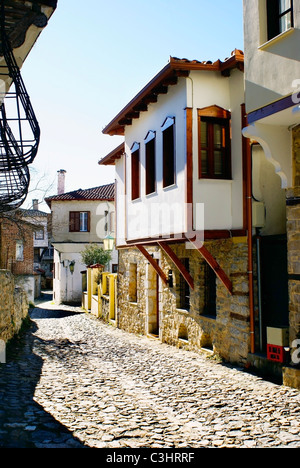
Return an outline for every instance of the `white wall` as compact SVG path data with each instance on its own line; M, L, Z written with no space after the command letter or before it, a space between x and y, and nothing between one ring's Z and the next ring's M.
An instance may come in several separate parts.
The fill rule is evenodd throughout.
M241 113L241 105L244 101L244 78L243 73L237 70L233 70L229 78L222 77L220 73L204 72L192 72L189 79L193 81L193 99L189 99L194 106L193 117L194 146L193 150L194 158L193 164L194 170L193 184L194 190L194 203L204 203L204 228L208 230L219 229L241 229L243 225L243 191L242 158ZM199 180L198 175L198 133L197 108L203 108L213 105L217 105L231 112L232 138L231 154L232 166L232 180L213 180L203 179Z
M293 80L300 79L300 4L299 0L294 0L294 29L268 42L266 34L266 13L265 4L266 0L244 0L244 33L246 96L246 111L250 112L285 96L295 92L299 85L295 88L293 85Z
M132 126L126 126L125 137L125 145L126 157L116 161L117 225L117 245L123 245L126 240L141 239L173 234L180 236L187 231L185 206L186 198L186 107L193 108L193 203L204 203L205 217L204 229L241 229L243 225L243 193L242 160L241 105L244 101L244 74L237 70L232 70L230 77L223 77L219 72L193 71L188 79L180 78L178 84L170 87L167 95L159 95L157 103L149 105L148 111L140 114L140 118L132 121ZM232 172L233 180L198 180L198 128L197 109L216 105L232 112ZM161 126L168 116L175 117L176 147L176 168L177 176L175 185L164 189L162 185L162 137ZM156 171L157 189L155 193L145 196L145 155L144 140L149 130L156 131ZM141 173L141 197L137 200L131 201L131 147L135 142L140 143ZM155 222L159 219L158 213L163 213L160 223ZM125 196L124 179L127 183Z
M104 229L105 225L104 211L115 212L114 202L98 201L91 201L51 201L52 219L52 235L55 242L69 241L78 242L100 242L105 236L107 234ZM90 211L91 215L90 216L90 232L69 232L69 211Z
M177 85L169 87L167 95L159 95L157 103L149 105L148 111L140 114L140 118L133 121L132 126L127 126L125 136L127 192L126 207L127 220L126 231L127 240L138 238L146 238L164 233L167 237L171 233L180 234L186 231L185 213L182 209L186 191L185 176L185 162L186 158L185 141L185 122L186 94L185 79L180 78ZM162 178L162 136L161 127L167 117L175 117L175 134L176 172L177 176L175 184L163 189ZM150 130L156 131L156 171L157 189L155 194L145 196L145 153L144 140ZM131 154L130 150L134 142L140 143L141 172L141 198L131 202ZM162 213L161 221L157 223L159 209ZM165 219L169 219L170 223L165 223Z

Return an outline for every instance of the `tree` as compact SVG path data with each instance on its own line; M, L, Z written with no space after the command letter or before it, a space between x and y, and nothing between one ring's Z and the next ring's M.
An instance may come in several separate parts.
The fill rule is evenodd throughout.
M105 251L103 248L96 244L91 244L87 246L86 245L85 249L81 252L82 262L87 266L98 264L100 264L104 266L111 260L111 251Z

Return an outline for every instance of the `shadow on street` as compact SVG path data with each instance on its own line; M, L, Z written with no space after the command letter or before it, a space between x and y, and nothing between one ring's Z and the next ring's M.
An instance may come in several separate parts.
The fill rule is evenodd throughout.
M44 360L33 352L36 346L46 348L48 343L33 335L37 329L37 324L31 320L27 329L9 343L6 350L6 364L0 364L0 448L86 448L66 427L56 420L34 400L35 389L40 377ZM51 317L62 317L62 314L70 314L74 312L50 310ZM33 311L42 318L42 311L37 308Z

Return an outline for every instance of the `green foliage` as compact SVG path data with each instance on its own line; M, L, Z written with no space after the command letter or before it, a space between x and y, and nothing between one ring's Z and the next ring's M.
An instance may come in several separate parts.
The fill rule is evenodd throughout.
M103 248L96 244L90 244L90 245L85 247L85 248L81 253L81 255L83 263L87 266L96 264L100 264L104 266L111 260L111 252L109 251L105 251Z

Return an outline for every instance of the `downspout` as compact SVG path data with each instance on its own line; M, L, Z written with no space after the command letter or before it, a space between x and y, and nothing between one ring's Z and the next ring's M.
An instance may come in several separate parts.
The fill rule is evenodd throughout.
M246 188L245 192L246 200L246 219L248 236L248 271L249 293L250 328L250 350L253 355L255 352L255 329L254 306L254 291L253 268L253 235L252 230L253 230L252 207L252 146L250 143L249 139L243 136L243 141L244 159L246 167ZM242 124L243 130L247 125L247 117L245 109L245 103L242 106Z
M247 217L248 239L248 267L249 289L249 298L250 320L250 339L251 353L253 354L255 351L255 331L254 308L254 291L253 268L253 239L252 228L253 224L252 215L252 147L248 141L247 144L246 156L247 166Z

